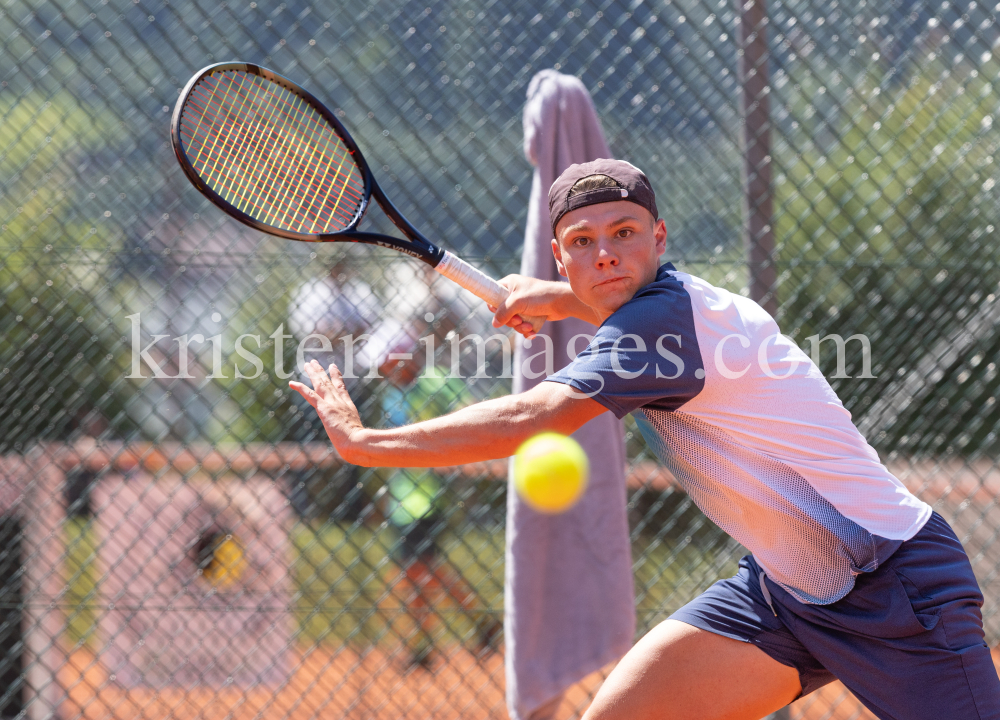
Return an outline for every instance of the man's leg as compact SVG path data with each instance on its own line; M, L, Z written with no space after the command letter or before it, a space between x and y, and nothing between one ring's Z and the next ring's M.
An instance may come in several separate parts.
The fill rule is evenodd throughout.
M758 720L793 701L801 691L798 671L775 660L754 645L725 637L673 620L666 620L648 633L623 658L605 681L583 720Z
M461 574L442 557L435 564L433 570L434 576L449 598L456 600L468 618L474 619L477 641L480 649L484 651L495 650L496 639L502 631L502 623L482 608L482 602L476 591Z

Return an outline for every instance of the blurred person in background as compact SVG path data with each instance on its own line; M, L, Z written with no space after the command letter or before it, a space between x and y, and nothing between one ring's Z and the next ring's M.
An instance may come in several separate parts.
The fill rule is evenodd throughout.
M357 264L343 259L335 262L327 274L306 280L293 294L289 307L288 326L296 345L311 335L319 335L329 340L332 349L330 353L319 351L320 343L315 337L306 343L307 359L315 358L325 365L344 362L344 338L356 338L368 332L378 322L381 302L368 282L356 273ZM370 516L373 510L367 497L357 486L362 473L355 466L346 465L333 471L307 469L289 475L291 504L302 519L336 520L349 522ZM292 400L298 410L297 421L288 428L288 439L300 442L312 441L323 435L322 427L313 419L309 405L293 393ZM358 379L347 379L352 391L358 394L359 406L364 407L368 396L366 384ZM368 369L359 365L359 375L364 375ZM302 369L297 367L293 372L302 375Z
M449 561L438 540L448 527L446 479L432 469L401 469L376 470L383 479L383 486L376 494L386 519L399 538L394 551L401 570L396 587L417 627L411 631L399 629L409 648L411 666L430 667L435 633L440 618L432 608L440 605L441 594L458 604L475 622L478 643L482 649L493 647L502 627L496 619L478 609L481 605L476 592ZM370 420L381 427L398 427L453 411L475 401L461 378L449 378L447 370L433 366L424 368L424 346L419 342L420 330L430 327L425 323L404 323L388 318L376 327L357 357L359 368L375 367L384 379L374 391L379 416Z
M352 271L350 262L340 259L331 268L327 275L308 280L297 290L291 303L289 324L291 332L298 338L314 333L324 335L333 342L347 335L359 335L367 331L378 321L381 304L370 285Z

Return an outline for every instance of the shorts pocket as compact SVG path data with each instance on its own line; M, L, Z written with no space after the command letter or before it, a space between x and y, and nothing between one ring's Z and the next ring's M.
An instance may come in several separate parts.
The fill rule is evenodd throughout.
M918 615L903 580L889 567L884 566L870 575L859 577L854 589L842 600L818 611L824 612L841 627L852 632L874 638L891 639L911 637L928 631L936 626L938 618L934 616Z
M960 651L960 655L973 700L977 711L979 720L1000 720L1000 681L990 652L985 645L978 645Z
M932 630L937 624L940 618L940 608L935 606L927 607L929 603L914 583L905 575L897 571L892 572L907 598L913 617L920 625L923 630Z

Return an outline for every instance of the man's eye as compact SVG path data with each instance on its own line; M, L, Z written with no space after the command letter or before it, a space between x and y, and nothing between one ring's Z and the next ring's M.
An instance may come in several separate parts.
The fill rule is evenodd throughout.
M627 228L623 228L617 233L619 237L624 238L628 237L632 234L632 230Z
M590 243L590 239L585 237L581 237L574 240L574 244L580 247L585 247Z

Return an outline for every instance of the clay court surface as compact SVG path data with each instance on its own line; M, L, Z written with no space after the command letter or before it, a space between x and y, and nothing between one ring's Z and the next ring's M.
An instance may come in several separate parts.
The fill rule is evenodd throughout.
M506 718L503 699L503 656L492 652L479 659L463 648L441 650L431 661L429 669L408 667L405 660L408 654L400 650L301 648L294 657L294 670L286 686L274 688L123 690L110 680L107 672L89 651L75 650L59 677L69 696L62 716L93 720L130 719L166 720L282 718L301 720L316 718L349 718L363 720L418 718L441 720L448 718Z
M439 652L428 668L407 668L400 650L309 647L300 649L295 656L295 669L287 685L278 688L230 689L203 688L123 691L115 685L91 653L82 649L72 653L59 678L68 695L62 717L94 720L222 720L344 718L355 720L450 720L507 719L503 694L503 658L498 652L479 657L459 646ZM792 720L875 720L836 682L793 704L791 714ZM576 717L599 686L605 673L595 673L570 690L557 717L561 720Z

